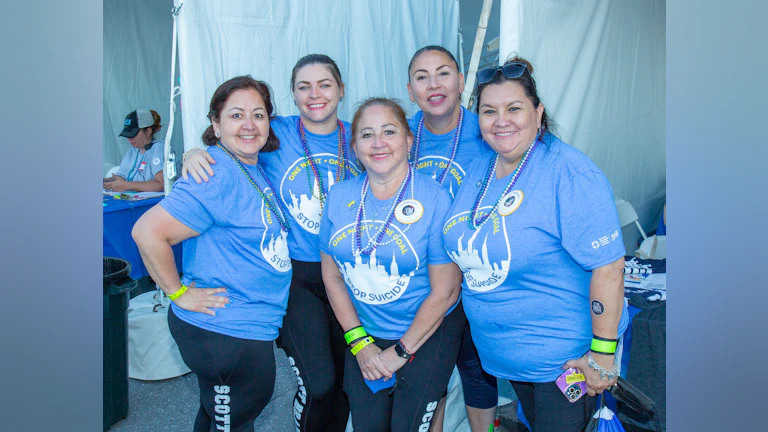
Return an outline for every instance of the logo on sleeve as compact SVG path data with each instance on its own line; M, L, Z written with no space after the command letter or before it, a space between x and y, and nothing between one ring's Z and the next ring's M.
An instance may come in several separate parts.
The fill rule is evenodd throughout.
M602 246L605 246L614 241L618 238L619 234L618 230L616 230L609 236L603 236L598 239L591 242L591 246L593 249L597 249Z

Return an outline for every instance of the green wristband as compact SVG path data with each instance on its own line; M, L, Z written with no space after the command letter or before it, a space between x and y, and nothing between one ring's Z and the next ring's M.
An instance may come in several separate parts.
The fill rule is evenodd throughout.
M349 344L355 340L369 335L362 326L358 326L346 332L344 336L346 343Z
M605 340L598 338L593 337L591 345L591 351L603 354L611 355L615 353L617 345L617 340Z
M351 348L351 352L354 356L365 347L373 343L374 341L373 337L367 336L362 341L358 342L355 346Z

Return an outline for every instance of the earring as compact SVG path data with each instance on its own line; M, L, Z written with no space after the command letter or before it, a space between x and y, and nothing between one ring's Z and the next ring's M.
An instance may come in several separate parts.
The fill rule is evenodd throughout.
M219 132L215 132L215 136L216 138L220 138L220 136Z

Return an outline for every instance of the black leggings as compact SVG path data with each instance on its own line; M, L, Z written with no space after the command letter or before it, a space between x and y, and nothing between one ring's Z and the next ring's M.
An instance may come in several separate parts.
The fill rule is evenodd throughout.
M320 263L296 261L292 259L293 275L290 290L287 311L280 334L281 346L285 351L298 381L298 390L294 399L293 410L294 422L299 431L341 432L345 430L349 414L349 406L343 391L344 354L346 347L343 330L337 321L328 301L322 279Z
M439 401L444 394L454 366L456 362L466 320L462 306L460 303L443 321L438 329L417 352L413 361L405 364L397 373L397 382L393 388L381 390L373 394L365 383L357 361L350 351L346 352L345 390L349 398L352 414L354 432L424 432L429 430L434 413ZM397 340L386 340L373 337L376 345L384 349L396 344Z
M481 364L480 359L472 339L468 323L465 328L457 363L457 368L460 374L464 398L466 406L479 409L485 409L496 408L498 401L497 379L483 370Z
M522 407L524 415L535 432L580 432L584 430L587 424L590 414L594 407L594 398L587 395L582 396L577 402L570 403L557 386L555 382L534 383L526 382L510 381Z
M227 431L236 432L253 430L253 421L259 415L270 400L274 387L276 373L273 341L259 341L236 338L202 329L181 320L173 313L173 309L169 307L168 322L170 331L179 348L182 358L186 364L197 376L200 392L200 406L194 424L194 432L210 432Z

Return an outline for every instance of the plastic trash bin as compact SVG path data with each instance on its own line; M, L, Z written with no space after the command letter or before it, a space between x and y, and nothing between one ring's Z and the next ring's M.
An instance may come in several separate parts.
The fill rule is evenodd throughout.
M127 350L127 309L129 302L129 292L137 286L137 282L130 277L131 265L128 261L119 258L103 257L103 403L103 417L104 431L108 430L114 423L126 417L128 410L128 373Z

